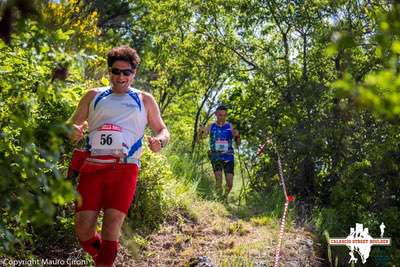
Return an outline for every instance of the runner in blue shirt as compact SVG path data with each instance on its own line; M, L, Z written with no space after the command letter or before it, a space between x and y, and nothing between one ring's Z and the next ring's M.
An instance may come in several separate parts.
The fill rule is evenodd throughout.
M231 123L227 122L227 106L221 105L216 110L215 114L217 118L215 122L205 127L200 129L200 138L203 138L208 135L210 136L210 147L209 156L216 180L216 187L218 192L222 195L222 173L224 170L226 182L226 190L224 196L227 197L233 186L234 166L234 158L233 139L238 146L240 143L240 136L238 130L234 129Z

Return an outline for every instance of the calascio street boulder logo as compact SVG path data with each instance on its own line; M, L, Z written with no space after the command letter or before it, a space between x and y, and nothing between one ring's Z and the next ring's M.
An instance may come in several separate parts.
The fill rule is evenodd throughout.
M370 254L372 246L391 246L391 238L383 238L385 226L383 222L380 226L381 233L380 238L373 238L369 233L368 228L364 228L362 224L356 223L356 227L350 227L350 234L345 238L329 238L329 245L334 246L341 246L345 245L350 249L349 256L350 256L349 263L357 263L358 260L355 253L356 252L361 258L362 263L365 264Z

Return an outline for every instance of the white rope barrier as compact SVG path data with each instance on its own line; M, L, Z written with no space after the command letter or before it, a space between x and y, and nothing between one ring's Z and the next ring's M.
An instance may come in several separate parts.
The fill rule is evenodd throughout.
M289 203L294 200L294 196L288 196L284 179L280 157L276 149L275 149L278 159L278 169L281 182L283 191L285 196L285 204L283 214L281 221L279 232L279 237L275 255L274 267L279 267L279 263L281 254L281 250L282 242L284 237L286 220Z

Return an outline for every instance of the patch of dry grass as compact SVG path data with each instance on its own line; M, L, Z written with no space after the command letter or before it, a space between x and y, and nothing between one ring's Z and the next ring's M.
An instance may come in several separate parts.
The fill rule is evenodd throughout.
M243 266L248 267L263 263L267 267L273 260L278 239L279 223L277 219L266 216L253 217L248 220L239 219L231 215L224 205L218 202L200 201L193 201L189 207L192 211L190 217L186 212L182 213L178 212L157 232L143 240L135 240L136 247L140 250L139 257L135 257L134 266L180 266L184 267L191 258L199 256L207 256L216 266L229 267ZM294 230L292 226L288 225L282 250L282 262L293 261L298 262L299 266L309 266L315 257L313 247L309 245L310 235L301 229Z

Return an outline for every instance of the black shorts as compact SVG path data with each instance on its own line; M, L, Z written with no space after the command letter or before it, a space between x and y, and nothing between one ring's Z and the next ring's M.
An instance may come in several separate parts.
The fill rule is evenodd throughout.
M211 160L212 167L214 172L220 171L224 170L225 174L234 174L234 161L215 160Z

